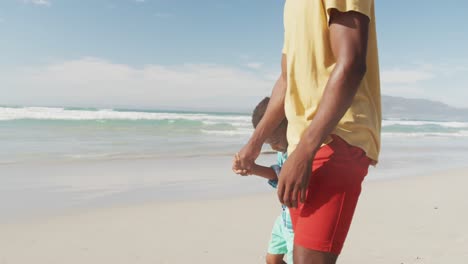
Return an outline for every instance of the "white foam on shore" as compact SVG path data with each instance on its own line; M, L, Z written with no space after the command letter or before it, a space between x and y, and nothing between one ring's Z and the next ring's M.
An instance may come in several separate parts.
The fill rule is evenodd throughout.
M179 113L157 112L133 111L120 111L112 109L86 110L77 110L54 107L22 107L18 108L10 107L0 107L0 121L24 119L43 120L183 120L202 121L208 125L216 124L220 122L228 122L235 126L239 126L250 127L251 117L248 115L225 114L227 115L199 113ZM468 122L453 122L406 120L383 120L383 127L398 125L405 126L415 126L434 125L449 128L468 128Z
M250 121L250 116L236 115L219 115L214 114L180 113L148 112L130 111L118 111L111 109L103 109L94 111L90 110L72 110L61 108L39 107L9 108L7 107L0 107L0 120L17 120L22 119L45 120L186 120L210 122L214 123L225 122L235 122L244 124Z
M412 133L404 132L382 132L382 136L395 137L446 137L468 137L468 131L460 131L458 132L451 133L447 133L439 132L441 133L435 132L410 132Z
M422 121L402 120L383 120L382 125L383 127L390 126L398 125L405 126L415 126L434 125L449 128L468 128L468 123L464 122L450 122L430 121Z

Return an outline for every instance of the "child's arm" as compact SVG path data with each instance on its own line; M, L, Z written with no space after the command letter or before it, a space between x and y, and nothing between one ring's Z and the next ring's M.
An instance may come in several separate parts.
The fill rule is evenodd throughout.
M238 155L236 154L233 161L233 171L237 174L239 174L243 176L254 175L259 176L265 178L269 180L276 181L278 180L277 174L273 168L269 167L262 166L255 163L253 165L250 170L240 170L240 163Z
M274 169L270 167L261 166L261 165L254 164L251 169L250 173L254 175L256 175L265 178L269 180L278 180L277 174L276 173Z
M233 171L237 174L239 174L243 176L254 175L255 175L268 179L268 184L270 184L273 188L277 188L279 171L280 171L280 167L278 165L274 165L270 167L261 166L256 164L256 163L253 164L250 170L240 170L240 162L237 154L234 158L233 163Z

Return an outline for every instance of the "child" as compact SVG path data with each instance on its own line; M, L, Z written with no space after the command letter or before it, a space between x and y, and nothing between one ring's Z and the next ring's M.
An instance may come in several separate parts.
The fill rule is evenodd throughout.
M282 205L282 212L274 224L266 258L266 262L269 264L284 264L283 257L287 254L288 263L292 263L293 238L294 234L288 208ZM265 143L269 144L273 150L278 151L277 156L277 164L270 167L266 167L255 164L248 173L241 173L240 166L238 162L238 156L236 155L233 166L235 172L244 175L256 175L268 179L268 183L275 188L277 187L279 173L282 166L287 157L287 147L288 145L286 137L287 121L285 118L282 123L276 128L271 137L267 139ZM265 112L269 101L269 97L265 97L256 107L252 116L252 121L254 128L258 125Z

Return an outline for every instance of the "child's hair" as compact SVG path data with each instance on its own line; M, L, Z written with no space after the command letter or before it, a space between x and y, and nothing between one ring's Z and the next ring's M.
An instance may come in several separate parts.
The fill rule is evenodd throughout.
M270 100L270 97L265 97L262 101L261 100L255 108L252 115L252 123L254 128L256 128L260 121L263 117L266 111L268 104ZM285 118L280 124L279 126L287 126L287 119Z
M270 99L269 97L265 97L263 100L258 103L258 104L255 108L252 115L252 123L254 128L256 128L258 124L263 117L265 113Z

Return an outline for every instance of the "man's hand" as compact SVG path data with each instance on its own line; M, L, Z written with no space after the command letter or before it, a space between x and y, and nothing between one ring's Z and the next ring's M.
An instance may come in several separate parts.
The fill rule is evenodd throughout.
M243 166L242 168L239 156L239 152L238 154L237 152L233 160L232 170L233 172L242 176L247 176L251 174L251 170L243 169Z
M256 128L248 143L238 152L238 165L237 170L243 170L242 174L245 174L252 170L253 165L260 154L262 146L265 141L281 123L285 119L284 103L284 99L286 95L287 82L286 79L286 57L283 53L282 58L282 72L275 84L266 111ZM234 172L234 165L233 170Z
M278 186L278 192L277 190L278 197L281 203L288 207L298 208L297 207L299 197L302 204L305 201L310 178L311 176L311 167L313 158L316 154L308 153L304 153L305 149L297 148L288 158L281 169Z
M251 171L254 165L256 160L260 154L261 150L261 144L260 146L253 144L249 142L249 143L244 146L236 155L237 165L237 171L239 171L241 175L246 174L250 171Z

